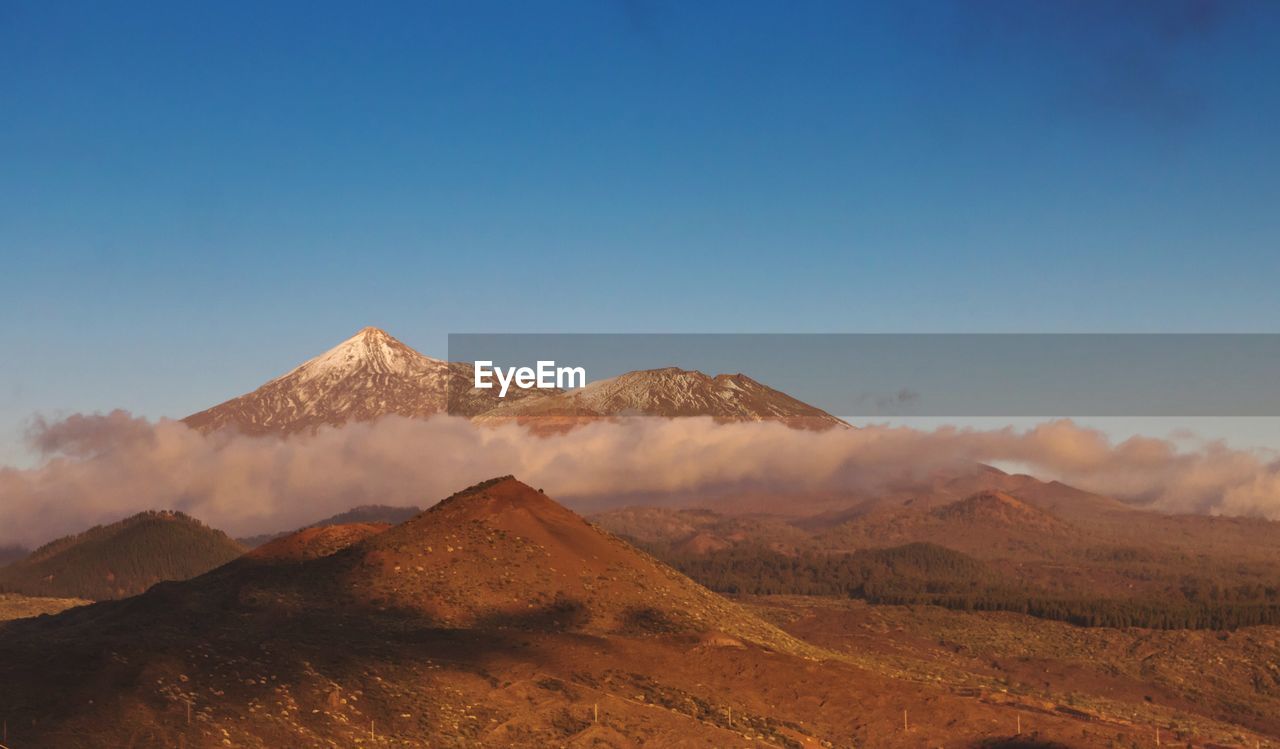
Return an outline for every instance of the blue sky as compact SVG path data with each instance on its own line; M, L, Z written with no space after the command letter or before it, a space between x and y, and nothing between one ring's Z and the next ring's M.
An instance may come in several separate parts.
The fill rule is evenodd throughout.
M430 353L443 354L446 333L514 331L788 332L899 331L1275 332L1280 314L1280 135L1280 5L1268 2L937 0L870 3L633 2L341 4L7 2L0 9L0 462L16 459L23 421L32 415L122 407L151 416L181 416L253 387L371 323Z

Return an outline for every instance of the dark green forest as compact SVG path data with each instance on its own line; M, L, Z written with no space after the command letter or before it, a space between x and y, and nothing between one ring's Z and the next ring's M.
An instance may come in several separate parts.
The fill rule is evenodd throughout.
M856 598L876 604L928 604L959 610L1014 612L1086 626L1159 628L1228 629L1261 624L1280 624L1280 585L1224 585L1194 578L1158 597L1067 597L1036 589L1003 575L971 556L930 543L914 543L901 546L839 554L806 553L789 555L758 547L740 546L704 554L681 554L662 547L648 547L651 553L712 590L729 594L834 596Z
M163 580L179 580L193 577L234 559L243 553L243 548L220 531L215 530L184 514L175 512L145 512L107 526L96 526L82 533L56 540L37 549L29 557L0 568L0 591L35 596L71 597L99 600L134 595Z

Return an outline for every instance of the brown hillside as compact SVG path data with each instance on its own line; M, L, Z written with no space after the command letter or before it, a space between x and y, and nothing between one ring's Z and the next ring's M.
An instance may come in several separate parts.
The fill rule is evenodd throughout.
M715 628L752 641L782 647L794 645L774 630L656 560L595 527L541 493L509 476L461 491L414 518L331 557L329 574L360 602L415 612L445 626L548 626L595 632L699 632Z
M588 516L592 523L614 534L655 549L669 548L682 553L700 553L746 543L786 551L797 549L808 540L810 534L781 517L755 514L743 515L728 515L705 509L685 509L665 507L627 507Z
M1060 550L1077 535L1074 527L1057 517L1010 494L1000 491L987 490L950 502L936 504L930 501L909 502L899 507L889 506L879 507L815 534L814 543L818 549L841 551L918 542L932 543L986 558L1012 555L1021 558L1034 558L1047 551Z
M1066 524L1043 510L1032 506L1006 493L997 491L984 491L952 504L935 509L930 514L945 522L968 524L987 524L1010 527L1015 526L1049 532L1061 532L1067 529Z
M0 694L11 746L29 748L137 747L566 746L973 747L978 741L1012 734L1016 709L946 690L807 645L597 529L529 487L507 476L463 491L408 522L328 553L372 528L314 530L192 580L158 585L139 597L75 608L57 616L0 623ZM1137 736L1115 722L1099 726L1072 715L1043 714L1036 719L1037 732L1081 746L1102 747ZM902 709L910 709L911 725L903 728Z

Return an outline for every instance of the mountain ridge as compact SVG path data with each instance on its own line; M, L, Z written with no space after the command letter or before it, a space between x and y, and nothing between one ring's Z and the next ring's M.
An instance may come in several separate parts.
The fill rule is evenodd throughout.
M777 421L796 427L815 428L848 427L847 423L819 409L740 373L708 375L702 372L673 366L628 372L612 378L594 381L577 390L513 402L505 402L481 415L481 419L525 418L541 416L590 418L629 416L688 417L709 416L720 421Z
M228 428L251 435L289 435L392 415L421 419L444 413L488 422L539 420L541 426L570 427L583 420L634 415L668 417L709 416L722 421L779 421L790 426L820 429L848 426L845 422L815 407L740 374L710 374L673 367L637 371L594 382L574 391L511 388L501 399L496 389L475 389L473 365L463 362L449 362L423 355L382 330L368 326L341 343L251 391L181 419L188 427L207 433Z
M318 528L359 524L384 524L389 526L405 521L421 512L421 508L413 506L399 506L372 504L360 505L293 530L272 532L236 538L236 541L247 548L252 549L303 530Z

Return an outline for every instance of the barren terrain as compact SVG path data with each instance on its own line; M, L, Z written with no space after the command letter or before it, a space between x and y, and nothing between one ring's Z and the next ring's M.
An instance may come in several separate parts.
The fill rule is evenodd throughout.
M1022 699L1019 678L982 664L990 644L973 635L961 651L931 644L902 624L823 600L752 600L747 608L711 593L511 478L473 486L398 527L339 526L302 531L191 581L162 583L141 596L78 608L54 617L0 624L0 697L12 747L395 746L991 746L1020 737L1072 747L1145 746L1164 702L1130 715ZM1265 738L1227 723L1209 708L1176 726L1193 742Z

